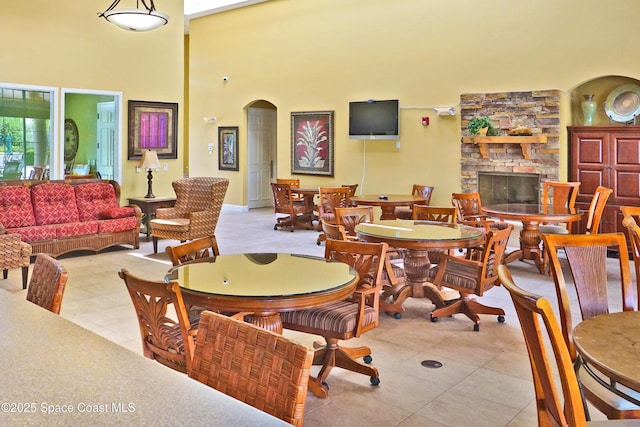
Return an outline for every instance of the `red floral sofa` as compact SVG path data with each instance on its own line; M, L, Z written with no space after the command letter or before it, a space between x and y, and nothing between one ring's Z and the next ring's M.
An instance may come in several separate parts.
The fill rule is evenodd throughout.
M132 245L135 249L139 248L139 237L142 213L138 206L119 207L120 188L116 181L87 180L82 182L62 181L23 181L0 186L0 226L8 234L19 234L22 241L31 244L33 254L45 253L55 257L68 252L84 250L92 250L96 252L111 246L126 244Z

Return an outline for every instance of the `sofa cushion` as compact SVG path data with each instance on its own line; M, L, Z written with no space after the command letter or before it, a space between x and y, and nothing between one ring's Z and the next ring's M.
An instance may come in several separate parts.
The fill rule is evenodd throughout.
M132 216L132 217L121 218L117 219L104 220L98 221L99 225L99 234L109 233L113 233L121 231L131 230L137 227L137 221L136 217Z
M42 225L66 223L79 222L79 217L78 209L76 202L75 193L72 186L68 184L56 183L47 183L34 186L31 190L32 201L37 225Z
M0 222L6 229L18 227L34 226L36 223L31 200L31 196L29 188L25 186L4 186L0 188Z
M110 210L119 208L114 188L111 184L102 182L103 183L86 183L75 186L75 193L79 216L80 221L84 221L95 220L103 218L102 213Z
M134 208L130 207L117 207L113 208L109 208L99 213L99 217L102 219L111 219L124 218L132 216L135 216Z
M56 238L63 238L86 235L96 234L98 231L98 221L86 221L80 222L58 224L55 226L56 230Z
M7 229L7 233L16 234L21 236L22 241L27 242L32 242L52 240L56 238L56 230L55 225L48 225L46 226L39 226L23 227L11 229Z

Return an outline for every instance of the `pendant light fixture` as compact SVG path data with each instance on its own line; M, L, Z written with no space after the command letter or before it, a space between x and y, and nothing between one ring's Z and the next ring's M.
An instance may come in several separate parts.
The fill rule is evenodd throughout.
M115 9L121 1L116 0L103 12L98 14L99 17L103 17L109 22L123 29L137 32L153 30L163 25L167 24L169 17L167 14L157 11L153 0L136 0L136 8L125 8ZM139 8L141 3L144 8Z

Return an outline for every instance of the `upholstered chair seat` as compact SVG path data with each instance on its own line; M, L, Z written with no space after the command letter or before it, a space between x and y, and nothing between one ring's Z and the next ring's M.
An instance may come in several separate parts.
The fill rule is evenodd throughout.
M317 330L330 331L340 336L355 329L359 315L358 311L359 307L350 301L341 301L311 309L299 311L294 311L282 313L283 323L294 324L301 328L309 328L309 330ZM379 316L372 307L366 306L364 310L364 315L361 320L361 326L366 327L377 322Z

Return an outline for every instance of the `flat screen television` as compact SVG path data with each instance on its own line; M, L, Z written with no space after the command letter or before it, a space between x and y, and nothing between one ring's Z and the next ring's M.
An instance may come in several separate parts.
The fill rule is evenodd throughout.
M349 103L349 139L376 140L399 140L399 100L368 100L366 101L354 101Z

